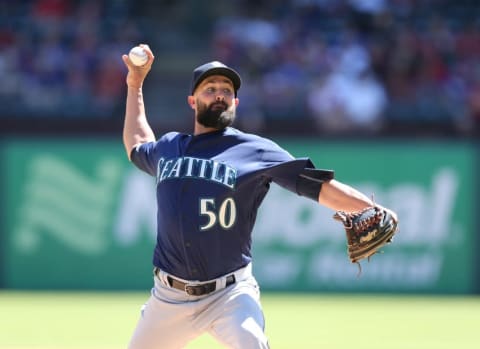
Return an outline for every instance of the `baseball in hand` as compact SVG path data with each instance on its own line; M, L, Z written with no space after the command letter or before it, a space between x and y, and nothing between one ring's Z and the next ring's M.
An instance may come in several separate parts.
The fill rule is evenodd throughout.
M142 66L147 63L148 59L148 55L147 54L143 48L139 46L135 46L130 50L129 54L129 58L132 63L136 66Z

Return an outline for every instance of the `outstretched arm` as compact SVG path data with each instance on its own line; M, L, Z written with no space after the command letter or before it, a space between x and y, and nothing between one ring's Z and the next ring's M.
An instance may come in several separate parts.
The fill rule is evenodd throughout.
M134 66L125 53L122 58L128 69L126 80L127 88L126 110L123 133L123 141L127 155L130 160L130 154L133 148L138 145L146 142L155 141L155 136L151 128L148 123L145 110L142 87L145 79L151 68L154 58L153 54L147 45L141 44L140 46L146 51L149 58L146 64L140 67Z
M346 211L348 212L359 211L369 206L373 206L373 202L366 196L357 190L347 185L333 179L323 183L319 195L318 201L321 204L336 211Z

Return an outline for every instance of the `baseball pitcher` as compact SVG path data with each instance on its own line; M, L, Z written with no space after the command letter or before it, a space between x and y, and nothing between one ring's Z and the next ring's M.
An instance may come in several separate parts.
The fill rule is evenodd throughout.
M181 348L206 331L226 347L240 349L269 348L264 331L265 324L257 281L252 274L251 236L258 209L273 182L294 193L316 201L338 212L335 217L344 223L348 238L348 248L359 250L352 262L371 255L381 246L390 241L396 229L397 217L393 212L375 204L366 196L349 186L334 180L334 171L317 169L308 158L295 158L271 140L255 135L245 133L232 127L239 101L237 93L241 86L241 77L235 70L217 61L206 63L194 69L187 103L193 111L193 134L169 132L157 139L147 121L142 92L142 85L154 61L154 56L148 45L141 44L148 56L147 64L136 66L125 53L122 58L128 69L126 81L128 87L123 139L127 154L132 163L155 178L157 205L157 235L153 258L153 286L150 297L144 306L129 345L129 349L166 349Z

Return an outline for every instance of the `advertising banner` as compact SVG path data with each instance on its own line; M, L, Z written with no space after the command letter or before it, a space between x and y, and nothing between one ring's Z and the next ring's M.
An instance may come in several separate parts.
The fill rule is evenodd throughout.
M7 144L5 166L6 173L5 200L7 244L5 254L5 286L15 288L120 289L133 289L148 286L151 281L151 255L153 250L155 210L153 179L135 170L126 157L121 143L113 142L78 141L12 141Z
M384 248L384 253L373 256L370 262L362 261L362 273L358 277L358 267L347 259L344 231L340 223L332 219L333 211L272 185L271 190L261 207L254 232L254 271L263 289L297 291L360 291L469 293L474 287L473 223L474 207L474 149L465 144L430 142L399 144L388 142L357 142L345 143L279 139L279 143L296 156L310 156L318 168L334 169L338 180L353 186L382 204L395 210L400 217L400 230L393 243ZM152 268L151 262L155 239L155 224L156 216L154 179L140 172L127 160L121 143L112 141L58 140L10 140L4 148L2 193L4 222L0 228L4 234L4 286L12 288L82 289L143 289L151 286ZM376 164L374 169L371 164L373 158Z

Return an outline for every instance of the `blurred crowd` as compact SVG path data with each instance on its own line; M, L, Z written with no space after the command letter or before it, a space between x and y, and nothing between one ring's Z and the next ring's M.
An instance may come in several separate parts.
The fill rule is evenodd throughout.
M465 135L478 131L480 121L480 4L475 0L234 0L226 4L219 1L204 2L212 10L218 5L214 21L210 17L203 22L194 13L183 17L204 28L210 28L204 41L205 56L220 60L238 69L244 81L240 94L239 120L246 129L257 131L274 127L324 133L377 132L418 129L440 129ZM35 0L12 2L3 0L1 4L0 39L0 116L100 118L109 118L123 112L124 94L124 66L119 57L134 44L145 41L146 33L152 31L163 19L148 15L148 7L177 6L183 1L141 1L144 12L138 13L138 2L125 0ZM167 103L159 97L154 103ZM185 55L185 50L179 50L178 55ZM150 11L156 15L163 11Z
M286 120L309 123L318 130L330 133L359 131L366 132L401 129L442 129L448 132L470 133L480 122L480 7L479 1L404 0L291 0L286 7L284 2L237 0L238 10L235 15L217 21L213 41L214 56L240 69L247 77L248 85L242 93L247 95L248 109L245 116L250 124L259 126Z
M37 0L12 2L7 0L1 2L0 39L0 73L2 80L0 87L0 115L17 117L90 118L109 118L124 97L124 63L118 58L135 42L141 37L140 21L130 9L127 1L107 1Z

